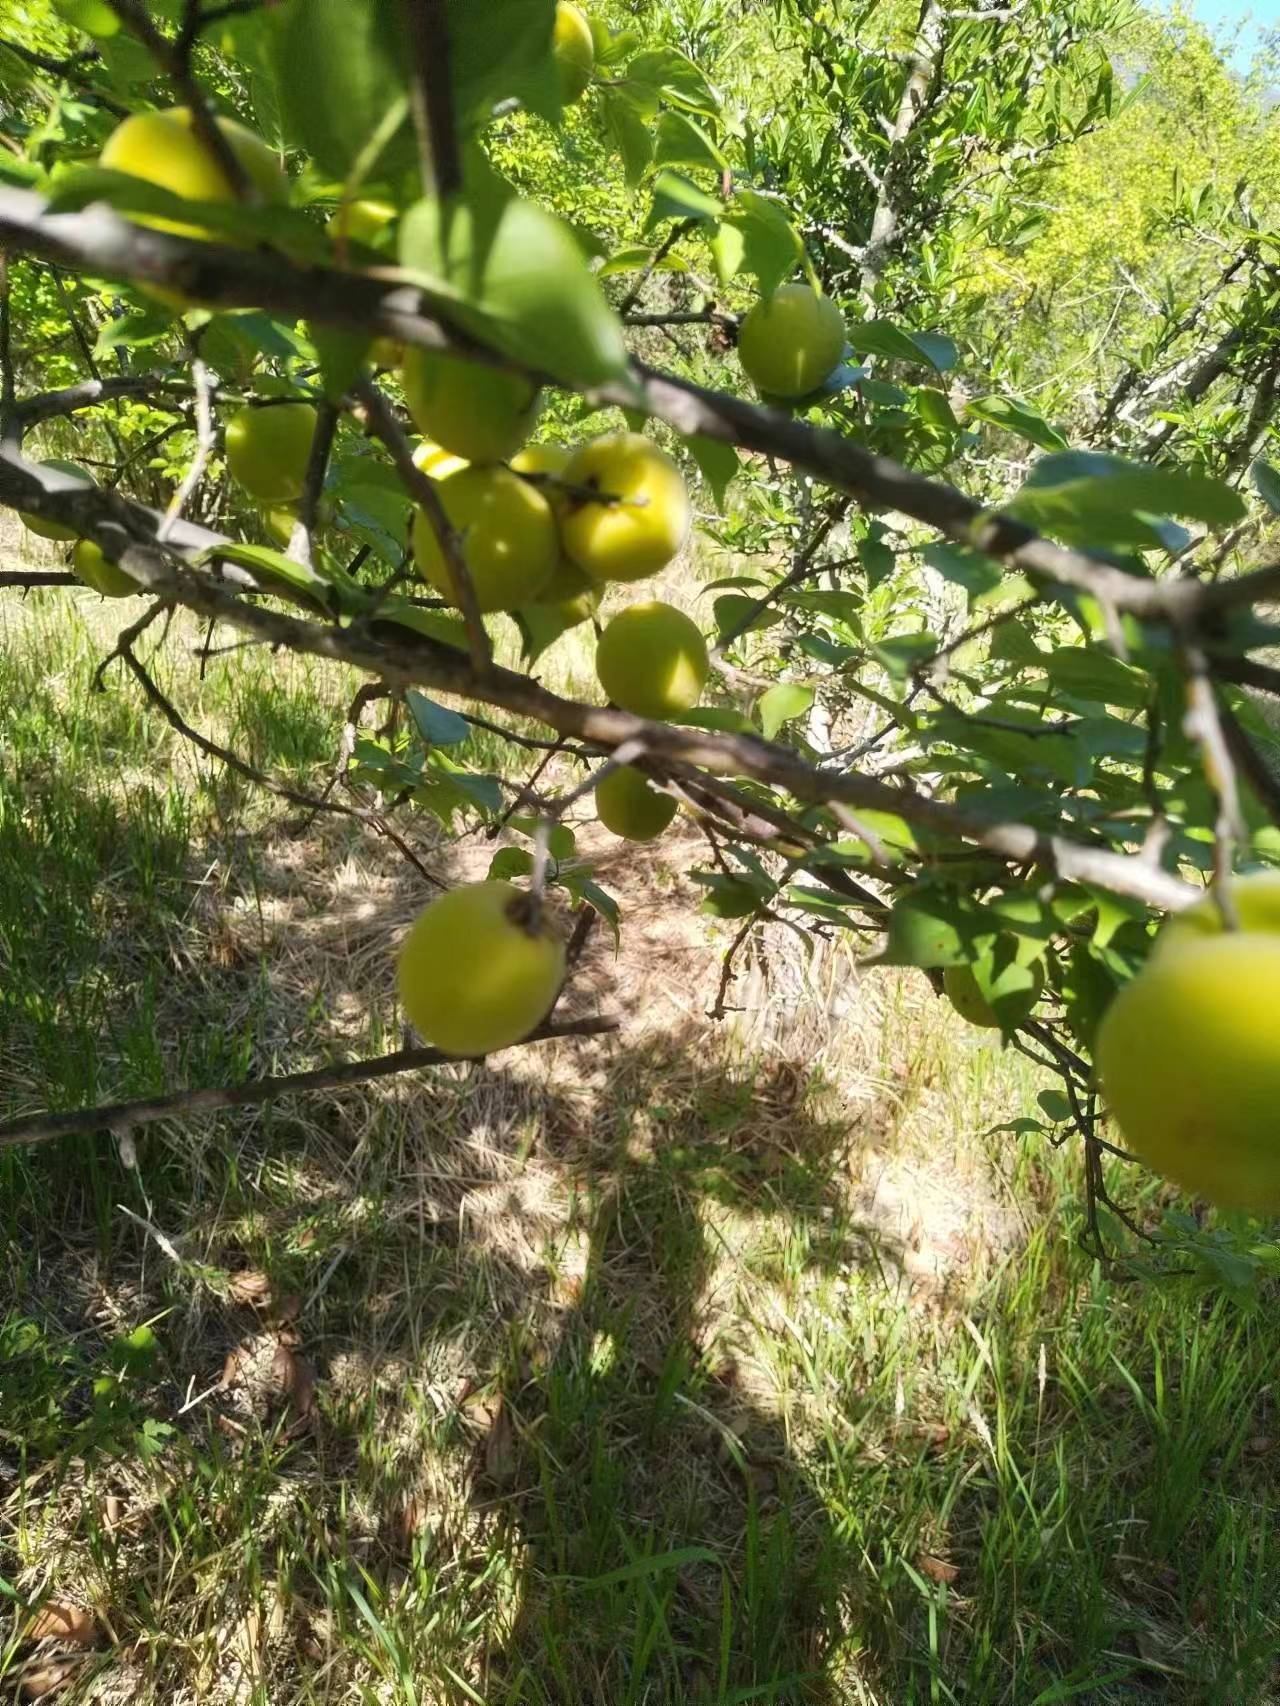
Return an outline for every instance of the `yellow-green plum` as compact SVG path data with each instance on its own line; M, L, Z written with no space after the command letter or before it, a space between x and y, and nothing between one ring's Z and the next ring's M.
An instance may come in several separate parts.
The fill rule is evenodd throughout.
M110 561L93 540L81 539L77 543L72 554L72 569L83 582L105 597L114 598L133 595L142 590L137 581L116 564Z
M464 458L457 456L426 438L413 451L414 464L434 479L440 480L471 465Z
M656 574L680 552L689 537L693 514L684 479L672 458L642 435L621 430L597 438L575 451L564 471L564 480L572 490L561 528L565 551L595 581L632 581ZM599 492L599 499L582 495L589 490Z
M613 703L641 717L662 718L678 715L696 705L710 669L704 637L690 618L668 604L652 600L628 607L610 620L601 634L596 653L596 671L602 686Z
M374 199L357 199L341 204L326 222L326 232L339 243L353 242L369 247L376 247L398 215L394 204Z
M549 503L535 487L503 466L464 468L438 483L444 511L459 538L481 612L491 612L537 601L550 579L560 554L555 523ZM426 513L418 511L413 526L413 550L420 570L429 583L452 603L459 602L436 531Z
M817 389L840 362L846 342L846 330L841 312L831 299L817 294L809 285L796 283L783 286L754 306L744 320L739 334L738 351L743 370L762 393L783 398L799 398Z
M944 991L959 1015L975 1027L999 1029L1004 1027L994 1003L1008 1003L1004 1025L1012 1018L1024 1017L1038 997L1043 985L1043 973L1039 963L1028 967L1011 962L991 979L984 973L981 981L970 966L960 965L945 968L943 975Z
M596 613L600 599L600 587L562 551L550 579L535 601L539 605L553 607L567 626L573 626L589 619ZM567 510L569 500L558 482L562 480L572 454L566 447L551 442L528 445L510 460L510 468L521 475L553 476L538 486L550 505L559 527Z
M1230 883L1230 894L1241 929L1246 932L1258 932L1280 935L1280 871L1267 870L1233 877ZM1162 956L1171 950L1222 932L1225 927L1222 912L1215 894L1211 892L1188 909L1171 917L1158 936L1153 951L1153 958Z
M225 438L227 464L234 478L254 497L267 506L278 507L296 502L302 495L316 420L315 408L303 402L241 408L227 424Z
M678 809L677 801L655 789L645 775L633 766L626 765L612 771L601 780L595 790L597 814L601 823L616 836L639 842L646 842L657 838L669 826Z
M398 959L398 986L403 1007L412 1024L427 1041L451 1055L465 1057L485 1054L522 1040L548 1015L564 977L564 945L543 919L533 926L530 897L507 882L487 881L457 887L430 903L411 928Z
M28 512L19 512L19 518L28 531L42 538L59 541L70 541L78 536L75 530L55 521L49 520ZM49 458L37 465L64 474L77 483L88 486L95 483L85 470L75 463L57 458Z
M571 104L579 100L591 81L595 66L594 38L589 21L580 8L569 0L558 0L554 23L553 52L559 78L561 98L564 103Z
M98 164L157 185L191 202L231 203L239 199L219 160L196 132L189 109L180 107L131 115L115 128L102 150ZM216 117L216 125L262 200L269 205L281 205L288 200L289 184L275 152L251 130L231 118ZM198 226L147 217L146 223L184 234L200 236L206 234Z
M449 452L475 463L507 461L525 443L537 415L538 391L529 381L495 368L433 351L414 349L407 351L400 375L408 408L419 430Z
M1096 1060L1106 1100L1127 1144L1144 1162L1190 1191L1224 1207L1261 1211L1280 1209L1280 936L1267 932L1237 931L1210 934L1154 957L1111 1003L1099 1027Z

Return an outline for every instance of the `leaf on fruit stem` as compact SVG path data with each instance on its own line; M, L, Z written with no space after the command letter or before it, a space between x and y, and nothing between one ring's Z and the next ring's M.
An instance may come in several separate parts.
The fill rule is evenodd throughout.
M471 170L465 194L446 203L432 196L419 201L405 214L400 231L400 256L405 268L434 293L458 305L459 316L481 339L517 361L573 385L591 386L626 376L629 358L618 322L572 233L559 219L514 193L510 186L479 165Z
M439 747L459 745L469 739L472 733L471 727L459 714L429 698L417 690L409 689L404 698L423 741L429 745Z
M772 741L783 724L805 713L813 703L816 694L812 687L796 683L779 683L765 692L757 703L756 710L764 738Z

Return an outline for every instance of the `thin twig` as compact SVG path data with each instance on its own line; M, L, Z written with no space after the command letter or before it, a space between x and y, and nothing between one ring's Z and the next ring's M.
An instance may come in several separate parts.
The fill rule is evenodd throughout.
M186 504L198 486L216 447L216 431L212 408L213 376L201 358L193 352L190 364L195 394L196 449L189 468L174 493L156 535L157 543L164 543L171 535L174 527L182 517Z
M492 663L492 647L481 616L475 589L461 541L446 513L437 484L414 463L412 447L380 389L367 379L357 387L357 394L365 409L370 429L388 450L411 499L424 511L441 547L447 573L466 626L473 667L482 678Z
M374 1060L356 1061L300 1073L265 1077L228 1087L199 1089L69 1112L46 1112L18 1119L0 1127L0 1148L35 1144L102 1129L114 1135L164 1119L264 1104L284 1096L351 1086L429 1067L454 1063L458 1059L434 1048L403 1049ZM617 1018L602 1015L541 1025L518 1045L607 1034L619 1028Z
M314 534L317 526L317 518L340 412L334 403L326 398L317 403L315 429L309 451L303 491L287 548L287 556L308 567L312 564Z
M192 727L180 714L133 652L131 640L127 643L117 642L117 653L137 679L147 697L177 732L209 756L217 759L264 790L314 813L323 812L357 821L389 840L427 882L438 889L447 886L428 869L411 847L379 813L313 795L277 781Z
M10 263L8 252L0 249L0 439L12 437L11 425L16 403L16 384L11 341L11 286Z
M113 10L150 52L178 89L191 114L192 127L225 177L236 199L251 206L261 201L256 186L216 120L190 64L195 36L170 39L159 30L141 0L108 0Z
M453 96L450 45L444 0L402 0L412 75L412 105L425 177L441 200L455 193L462 187L462 169Z

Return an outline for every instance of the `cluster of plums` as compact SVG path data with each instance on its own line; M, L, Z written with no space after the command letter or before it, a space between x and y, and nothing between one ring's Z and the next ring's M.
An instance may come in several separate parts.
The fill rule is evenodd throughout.
M376 365L397 367L410 413L424 438L414 460L435 481L482 614L551 605L565 627L594 617L604 586L643 580L663 569L683 548L692 523L689 496L678 466L663 450L635 431L609 432L575 448L528 442L538 412L537 390L519 375L436 351L408 350L379 339L372 353ZM428 907L409 935L400 959L400 987L406 1011L421 1033L449 1054L478 1055L520 1039L547 1016L563 979L563 949L536 901L505 883L493 881L455 888ZM595 669L610 701L642 717L667 718L689 711L701 696L710 664L697 625L670 604L649 600L631 604L607 621L598 639ZM792 401L817 391L843 357L846 331L837 307L804 284L785 285L757 304L742 324L739 349L744 371L766 398ZM282 401L241 408L225 425L225 455L230 474L263 506L264 525L275 540L287 544L304 484L317 417L309 402ZM236 189L196 131L188 108L128 116L100 153L101 166L153 183L190 202L232 203ZM634 766L609 770L595 789L599 819L617 835L644 842L662 833L678 808ZM592 24L577 6L561 0L556 11L553 48L563 101L579 100L595 73ZM285 205L290 185L275 152L234 119L215 118L222 135L262 204ZM74 540L73 569L88 584L109 598L133 594L137 583L94 544L57 523L25 514L27 527L48 539ZM351 243L374 248L397 214L391 205L366 199L342 205L328 224L341 261ZM460 603L448 554L430 518L420 510L411 529L414 557L424 579L450 604ZM185 235L206 234L188 221L146 215L148 224ZM70 481L91 483L86 471L69 462L47 462Z

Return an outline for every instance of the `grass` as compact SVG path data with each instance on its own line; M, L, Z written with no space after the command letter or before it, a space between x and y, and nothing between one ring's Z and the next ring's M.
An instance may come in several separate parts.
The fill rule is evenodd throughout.
M138 1134L136 1167L105 1132L0 1155L0 1678L72 1700L463 1703L515 1706L749 1701L1008 1706L1156 1701L1254 1706L1279 1698L1274 1484L1280 1357L1272 1306L1173 1281L1118 1284L1079 1249L1078 1157L992 1131L1034 1103L1033 1072L960 1024L915 977L857 972L838 943L806 964L778 939L737 983L738 1021L707 1022L724 937L708 942L678 868L693 839L660 864L602 850L602 877L626 906L621 958L595 950L582 1000L623 1008L622 1035ZM388 845L346 821L311 826L184 748L122 681L89 690L115 610L60 592L0 606L0 1115L207 1082L396 1046L389 956L425 891ZM319 783L329 767L350 685L315 667L253 653L171 666L185 713L277 774ZM31 1611L47 1601L90 1611L85 1642L27 1641ZM442 874L482 871L492 848L474 836L430 851Z

